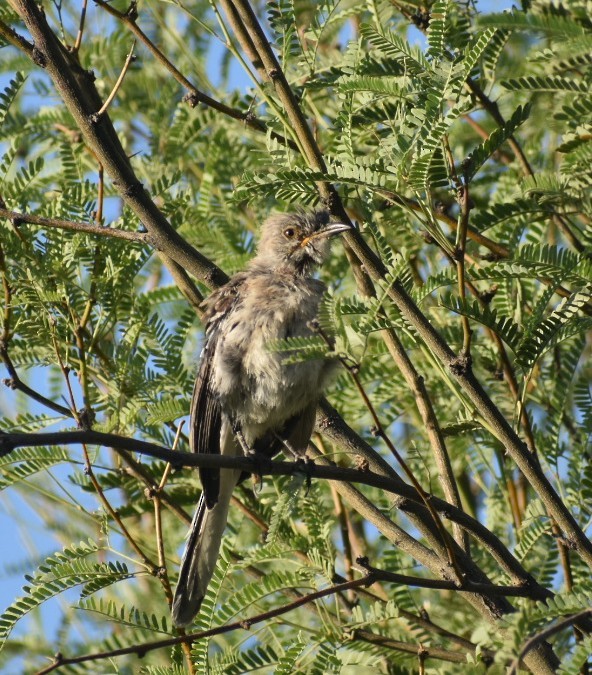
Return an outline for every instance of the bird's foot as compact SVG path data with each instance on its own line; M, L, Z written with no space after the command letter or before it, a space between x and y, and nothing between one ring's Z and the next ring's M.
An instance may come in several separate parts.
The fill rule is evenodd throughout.
M265 453L250 448L247 456L253 461L253 472L252 476L253 482L253 488L255 495L262 490L262 477L267 474L272 463L271 458Z
M305 496L308 496L311 487L312 481L312 474L315 464L313 459L306 455L304 456L300 455L295 462L298 473L304 474L305 486Z

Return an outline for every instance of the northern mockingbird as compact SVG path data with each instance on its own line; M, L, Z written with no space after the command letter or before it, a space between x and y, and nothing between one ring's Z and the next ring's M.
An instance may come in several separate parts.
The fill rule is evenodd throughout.
M273 215L263 225L256 255L246 270L235 275L204 302L205 340L191 404L190 419L190 447L195 452L235 456L247 451L273 456L284 446L304 454L313 429L316 408L332 365L330 360L321 359L285 364L281 353L268 349L272 340L312 335L311 323L316 317L326 285L313 277L314 270L328 257L331 237L350 228L342 223L330 223L328 211ZM189 533L173 602L172 617L177 627L190 623L198 611L215 568L233 490L241 478L241 471L200 469L202 492Z

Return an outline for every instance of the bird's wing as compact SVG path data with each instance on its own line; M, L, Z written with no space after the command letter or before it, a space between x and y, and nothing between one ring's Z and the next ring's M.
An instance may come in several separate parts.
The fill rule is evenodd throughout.
M190 419L190 446L193 452L200 453L220 454L220 438L222 418L222 413L219 400L211 388L211 359L207 355L207 345L203 352L200 365L195 383L191 402ZM219 488L219 470L202 468L199 471L206 507L211 508L217 503Z
M223 414L218 396L213 386L212 370L215 353L225 321L237 302L243 279L238 276L216 292L207 300L205 317L206 325L204 346L192 396L190 411L190 447L193 452L219 454L220 450L222 421ZM217 503L220 487L220 470L203 468L199 470L206 507L210 509Z

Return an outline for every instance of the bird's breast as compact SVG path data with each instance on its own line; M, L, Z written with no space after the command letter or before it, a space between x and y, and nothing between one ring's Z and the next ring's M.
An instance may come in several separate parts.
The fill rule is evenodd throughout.
M314 279L304 279L297 282L267 283L249 290L238 307L231 313L222 329L215 356L216 388L220 395L223 409L245 423L262 424L269 429L278 427L320 395L326 363L322 358L289 364L285 362L286 354L269 348L274 340L313 335L309 323L316 318L324 286Z

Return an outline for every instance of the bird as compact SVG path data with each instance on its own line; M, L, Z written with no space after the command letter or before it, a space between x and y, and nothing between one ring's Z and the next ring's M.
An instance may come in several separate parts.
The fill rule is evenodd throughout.
M269 348L272 341L313 335L320 303L326 291L326 285L314 276L315 271L328 258L333 237L351 228L348 223L332 222L328 210L301 211L273 214L262 224L257 252L244 271L239 272L204 301L204 342L190 406L189 446L192 452L239 456L243 453L261 453L269 458L285 448L300 455L305 453L314 425L316 408L337 361L325 357L286 364L285 354ZM216 566L233 490L243 477L241 471L200 468L199 473L202 491L188 534L172 605L172 623L180 627L191 623L199 610Z

